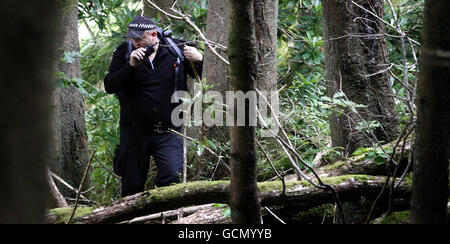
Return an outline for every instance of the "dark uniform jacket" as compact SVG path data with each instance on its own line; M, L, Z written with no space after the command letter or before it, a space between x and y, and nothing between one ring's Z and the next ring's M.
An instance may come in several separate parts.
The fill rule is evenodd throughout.
M171 53L167 47L160 46L152 63L147 59L146 61L135 68L129 65L126 55L128 51L128 45L126 41L116 49L107 75L104 80L105 89L108 93L117 95L121 106L120 122L121 132L137 129L138 130L153 131L156 129L161 129L165 130L169 128L178 129L173 126L171 122L171 115L172 111L178 104L171 103L171 97L174 91L175 71L177 56ZM187 90L187 73L194 78L194 73L189 60L185 59L185 62L179 66L177 90ZM202 70L202 62L196 62L195 66L199 75L201 76ZM185 46L180 44L180 49L183 50ZM173 39L178 45L181 41Z

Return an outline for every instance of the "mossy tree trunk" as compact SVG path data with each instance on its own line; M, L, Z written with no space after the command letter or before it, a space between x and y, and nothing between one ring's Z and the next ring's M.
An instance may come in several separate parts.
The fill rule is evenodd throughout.
M350 101L367 106L368 107L356 109L362 118L347 108L344 112L349 116L333 113L330 119L332 142L333 147L343 147L345 156L351 155L359 147L370 146L375 139L371 138L356 129L362 119L368 122L377 121L381 126L374 130L374 136L380 141L389 142L395 140L399 133L399 126L394 104L393 94L387 72L379 72L385 70L388 63L386 55L387 49L384 34L385 24L380 20L351 2L346 0L322 0L323 8L326 74L327 86L327 95L332 98L337 92L342 91ZM368 10L375 12L381 19L384 15L384 0L357 0L356 3Z
M88 142L85 117L84 102L84 98L80 90L70 84L62 88L55 88L53 95L53 99L52 152L50 156L50 166L51 170L62 178L73 187L78 188L85 168L88 162ZM80 60L77 54L73 55L74 60L70 62L66 62L60 61L66 53L80 53L78 34L78 13L77 0L59 0L60 8L58 12L59 20L57 39L56 71L63 75L66 79L81 78L81 72ZM61 187L60 191L64 196L68 196L73 193L69 191L65 187ZM88 183L89 179L84 181Z
M5 60L0 70L0 89L2 93L0 100L0 109L4 115L0 123L0 147L2 152L0 156L0 191L2 195L0 203L0 223L44 223L45 209L49 194L46 164L48 160L51 116L50 108L51 104L51 75L54 58L57 15L57 0L42 1L28 0L19 1L13 0L4 0L0 12L1 23L5 23L2 29L2 33L6 38L0 39L0 51Z
M255 224L260 223L260 211L257 187L257 160L255 130L255 126L250 126L250 117L255 115L250 113L256 106L256 100L246 99L245 104L245 126L237 126L237 102L234 103L234 117L235 125L230 127L230 136L231 146L230 150L231 158L231 191L232 195L231 206L231 214L233 223L240 224ZM231 0L231 24L228 50L231 69L231 86L234 91L241 91L244 93L255 91L256 85L256 67L255 24L253 9L254 0Z
M420 64L420 72L417 90L418 94L417 105L417 117L414 163L413 191L411 205L412 222L419 224L438 224L446 224L448 216L447 211L448 193L449 159L448 151L450 135L450 36L448 29L450 22L450 2L446 0L438 0L434 1L426 0L425 5L425 18L422 33L422 48Z

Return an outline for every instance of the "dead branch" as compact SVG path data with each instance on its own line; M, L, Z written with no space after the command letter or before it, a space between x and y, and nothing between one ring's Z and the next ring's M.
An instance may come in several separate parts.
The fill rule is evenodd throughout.
M62 195L58 189L53 179L52 174L49 168L47 166L47 177L50 188L50 191L55 203L59 208L63 207L67 207L69 206L67 202Z
M88 173L93 159L96 152L95 150L94 150L86 167L80 183L80 184L76 197L75 205L74 206L71 215L66 224L70 224L70 223L73 218L77 208L81 193L82 188L85 180Z
M205 205L196 206L185 208L167 211L146 216L134 218L134 219L121 222L119 223L122 224L140 224L145 223L149 221L156 220L178 216L180 215L180 212L182 212L181 216L186 215L191 215L199 211L212 208L214 204L203 204Z

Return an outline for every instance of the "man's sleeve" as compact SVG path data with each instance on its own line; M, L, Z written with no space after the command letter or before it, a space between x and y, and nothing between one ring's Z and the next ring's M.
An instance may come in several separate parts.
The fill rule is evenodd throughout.
M110 66L109 70L104 80L104 84L106 92L110 94L116 93L123 89L129 80L130 75L134 72L135 68L130 65L125 58L126 49L125 45L121 45L115 50Z
M199 62L193 62L189 61L191 60L185 59L184 64L185 69L184 67L185 72L195 79L196 77L195 73L197 73L201 79L202 76L203 60ZM182 52L183 52L185 44L182 43L188 42L186 40L182 39L180 40L175 40L175 42L180 48ZM195 69L192 67L193 65L195 68Z

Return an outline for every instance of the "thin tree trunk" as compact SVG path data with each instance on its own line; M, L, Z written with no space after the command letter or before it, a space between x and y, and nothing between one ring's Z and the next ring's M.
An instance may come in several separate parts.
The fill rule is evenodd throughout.
M0 204L0 223L40 223L44 222L45 209L49 194L46 165L48 158L50 133L49 128L50 121L51 73L53 61L57 18L57 1L53 0L44 1L26 0L21 1L11 0L4 0L0 12L1 23L5 23L2 29L2 33L6 38L0 39L0 51L5 59L0 69L0 89L2 93L0 100L0 109L4 116L0 123L0 147L2 152L0 156L0 190L2 197Z
M447 224L448 179L449 173L449 158L448 153L450 129L450 36L448 29L450 22L450 2L446 0L438 0L434 1L426 0L425 5L425 20L422 32L422 55L420 63L420 72L417 90L418 94L417 105L417 120L415 144L413 188L411 207L412 221L417 224L432 223Z
M250 117L255 115L249 112L256 107L256 100L248 99L245 103L245 126L239 126L235 125L230 127L231 150L231 191L232 195L231 208L232 222L238 224L255 224L260 223L260 208L256 183L257 183L257 162L255 134L255 127L250 125ZM231 67L231 84L234 91L241 91L245 93L256 90L256 58L255 39L253 6L254 0L231 0L231 25L228 50ZM237 120L237 104L235 101L234 110L235 123Z
M332 142L333 147L343 147L346 155L350 155L359 147L369 146L377 140L387 142L393 141L399 134L397 115L395 109L392 89L386 72L380 73L379 71L386 69L387 62L385 54L387 50L384 35L379 35L384 32L384 23L351 2L346 0L323 0L323 6L326 74L327 86L327 96L332 97L339 91L344 92L350 101L367 106L362 109L357 109L360 116L346 108L345 112L348 116L333 113L330 119ZM384 4L382 0L354 0L357 4L375 13L383 19L384 13ZM377 121L381 126L374 131L376 139L355 129L362 120L369 121Z

